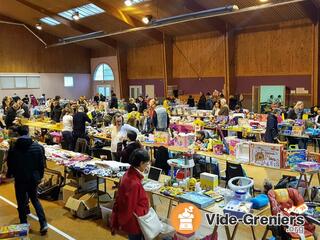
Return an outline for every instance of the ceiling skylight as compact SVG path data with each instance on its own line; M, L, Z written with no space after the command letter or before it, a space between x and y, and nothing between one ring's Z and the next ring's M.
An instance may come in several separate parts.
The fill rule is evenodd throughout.
M51 26L55 26L60 24L60 22L50 17L43 17L45 18L41 18L40 21L46 24Z
M70 20L74 20L73 15L76 13L80 14L79 15L79 19L99 14L105 12L104 10L95 5L91 3L89 4L78 7L77 7L57 14L59 15Z
M138 4L145 1L146 0L125 0L124 3L125 5L129 7L133 5Z

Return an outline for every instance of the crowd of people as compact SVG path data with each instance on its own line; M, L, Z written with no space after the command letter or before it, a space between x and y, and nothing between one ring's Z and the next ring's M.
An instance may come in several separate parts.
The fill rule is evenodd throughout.
M212 93L207 91L206 95L202 92L200 92L200 96L198 102L195 102L195 100L192 95L189 95L189 97L187 100L187 104L191 107L197 107L197 109L204 110L212 110L214 116L228 116L229 114L229 110L234 111L237 109L242 109L243 100L243 96L242 94L235 96L231 95L229 98L229 103L228 105L227 101L222 93L216 90L215 89Z
M105 115L103 119L109 119L105 125L111 125L111 155L113 160L129 163L130 167L121 180L116 197L112 215L112 234L119 230L124 231L128 234L130 240L142 240L143 236L135 215L141 216L147 214L149 210L149 203L147 195L142 185L143 173L149 167L150 159L148 152L144 150L137 138L139 133L150 133L155 130L166 131L169 127L169 107L174 100L169 98L162 101L141 96L136 99L130 98L127 104L122 105L127 112L127 120L121 112L115 112L111 117L105 109L118 109L121 103L114 92L110 100L106 99L103 95L96 94L91 101L82 96L77 101L67 101L58 97L46 99L44 93L38 100L32 95L21 98L17 95L3 98L2 107L5 118L3 126L15 132L18 138L15 143L10 149L8 156L8 177L15 177L15 187L20 223L27 223L28 204L29 198L35 208L40 222L40 232L45 234L48 228L45 214L36 194L37 186L43 176L45 164L45 156L43 147L32 140L28 135L28 128L15 125L16 117L29 118L38 106L43 106L37 115L49 117L54 122L63 124L62 134L65 149L74 150L78 138L86 139L86 127L87 123L95 122L99 112L102 108ZM229 116L230 110L241 114L243 96L231 96L228 102L221 93L215 91L205 95L201 93L199 99L196 103L193 97L189 96L187 103L190 107L196 106L200 109L211 110L214 116ZM274 107L268 116L265 137L266 142L274 143L278 141L278 124L281 120L282 110ZM285 112L288 119L303 119L304 103L299 101L294 107ZM316 124L320 126L320 112L317 108ZM197 136L198 141L206 136L200 131Z

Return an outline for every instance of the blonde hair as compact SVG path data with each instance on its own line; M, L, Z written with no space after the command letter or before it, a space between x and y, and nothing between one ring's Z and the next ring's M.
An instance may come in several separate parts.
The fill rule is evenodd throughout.
M304 103L302 101L298 101L294 107L294 109L299 109Z
M226 103L226 99L222 98L221 100L220 98L220 106L225 106L227 102Z

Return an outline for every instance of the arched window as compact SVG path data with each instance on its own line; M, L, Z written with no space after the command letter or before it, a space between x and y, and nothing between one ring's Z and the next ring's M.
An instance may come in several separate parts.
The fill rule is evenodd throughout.
M94 73L93 79L96 81L110 81L114 80L114 76L113 72L111 68L108 64L99 64Z

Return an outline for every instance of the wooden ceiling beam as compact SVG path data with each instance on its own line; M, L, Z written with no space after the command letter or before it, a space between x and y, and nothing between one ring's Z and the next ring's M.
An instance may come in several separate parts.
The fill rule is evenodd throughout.
M308 18L312 21L313 24L316 24L317 22L319 11L318 7L314 1L308 1L304 2L301 2L300 5L303 9Z
M97 31L90 28L89 28L73 21L71 21L62 17L57 14L39 6L32 3L26 0L15 0L18 2L25 6L26 6L45 15L46 16L52 17L54 19L58 21L62 24L72 29L80 32L84 34L95 32ZM97 40L105 44L114 48L118 47L117 46L117 41L114 39L110 37L107 37L98 39Z
M0 14L0 21L8 22L8 24L11 24L15 26L20 26L25 28L26 30L27 31L32 32L33 35L37 38L46 46L53 43L53 41L57 41L58 39L58 37L49 33L44 31L40 31L35 28L36 27L25 23L13 18Z
M113 17L127 26L128 28L141 27L145 26L141 21L116 8L109 4L104 1L98 0L91 0L90 2L105 10L106 14ZM149 29L151 30L147 30L140 32L143 34L151 38L160 43L162 43L163 39L163 33L160 31L156 29Z
M205 20L217 30L221 33L225 34L226 28L226 23L220 19L216 18L210 18ZM206 10L207 9L194 0L185 0L184 2L187 9L192 11L195 12Z

